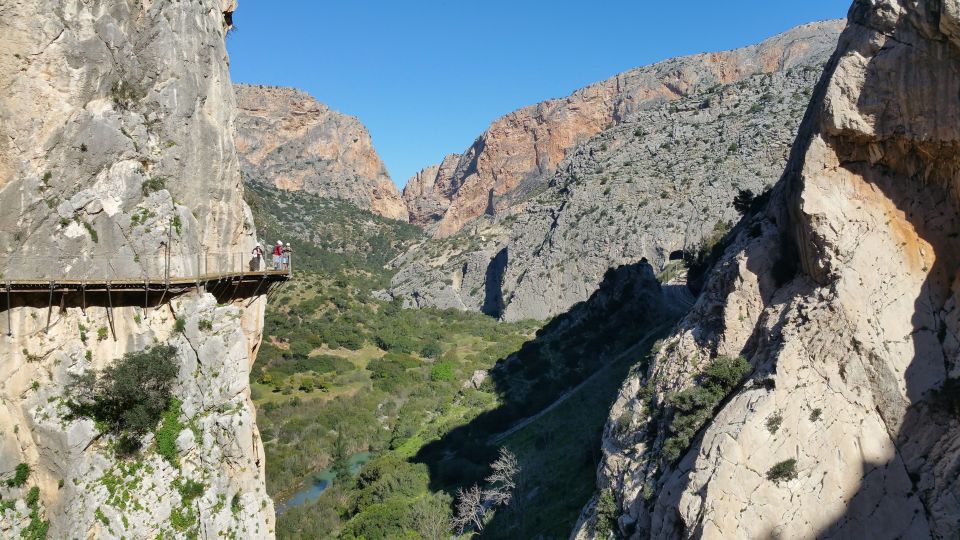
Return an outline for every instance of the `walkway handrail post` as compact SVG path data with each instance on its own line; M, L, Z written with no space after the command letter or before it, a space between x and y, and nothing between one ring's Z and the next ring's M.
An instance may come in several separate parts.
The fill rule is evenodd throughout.
M48 308L48 314L45 332L48 334L52 315L52 299L54 291L55 285L54 281L51 280L49 283L50 291L49 289Z
M196 289L198 294L202 294L201 287L201 266L200 268L201 254L203 249L201 245L197 253L196 279Z
M108 321L114 341L117 341L115 329L114 325L113 308L112 301L111 282L107 280L106 285L108 300Z
M169 288L170 280L170 259L172 238L173 224L173 217L171 217L168 226L168 239L166 244L165 255L165 284L167 288Z
M6 303L7 309L8 329L7 336L10 337L12 336L12 326L11 303L11 296L10 298L11 290L11 284L9 280L6 283Z

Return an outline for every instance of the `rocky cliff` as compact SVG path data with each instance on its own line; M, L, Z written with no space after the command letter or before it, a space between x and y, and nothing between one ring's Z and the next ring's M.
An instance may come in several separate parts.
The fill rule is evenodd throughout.
M584 88L565 98L550 100L517 110L497 120L458 159L455 167L447 167L431 181L443 199L433 199L444 205L444 212L432 229L438 237L451 236L472 219L488 214L495 214L527 194L538 190L550 179L570 150L610 127L634 119L644 111L707 89L717 85L728 85L759 74L778 72L808 64L812 58L832 49L835 42L835 31L830 24L814 24L800 27L757 45L736 50L675 59L631 70L599 83ZM423 225L435 221L434 214L417 217ZM416 194L405 196L408 206L418 206Z
M235 107L224 40L235 4L232 0L201 0L194 2L64 1L0 2L0 269L4 280L73 280L90 282L157 279L169 268L171 277L193 276L202 271L238 269L256 240L250 213L245 205L231 127ZM249 369L260 341L264 301L219 304L209 293L162 298L158 295L67 295L59 292L39 295L17 293L3 306L0 345L0 491L0 537L141 538L149 537L272 538L273 505L265 493L262 449L247 386ZM71 415L66 393L77 378L113 365L125 354L147 350L160 343L174 347L177 372L168 427L177 425L175 455L160 457L153 434L141 438L142 450L134 456L120 459L116 439L92 420Z
M402 196L409 212L410 222L422 226L427 226L442 219L451 198L455 195L455 191L448 181L454 174L461 156L457 154L450 154L438 165L432 165L425 168L412 177L408 179L403 189Z
M599 498L585 512L576 537L605 537L611 529L631 538L725 537L956 538L960 533L958 362L960 358L960 319L957 312L960 194L956 173L960 146L960 5L955 1L856 0L849 13L849 23L813 97L787 167L766 208L744 220L729 241L693 311L655 357L649 370L628 379L613 407L603 441L604 458L598 473ZM739 355L748 362L744 379L737 370L717 370Z
M333 111L304 92L290 88L249 85L235 85L239 111L236 121L236 139L244 181L265 184L292 191L302 190L329 198L341 199L385 217L407 221L408 215L405 204L375 150L368 131L356 118Z
M739 216L731 203L740 189L759 194L779 177L812 89L835 44L842 24L834 21L803 26L756 46L733 52L672 60L620 76L621 88L646 88L670 74L683 74L682 92L625 107L618 122L571 149L547 183L520 196L521 187L510 193L516 201L507 207L495 200L496 215L473 220L456 235L418 246L394 262L398 270L390 291L417 306L431 305L481 311L509 320L552 317L590 296L608 268L647 259L660 272L670 259L722 234ZM430 173L418 175L403 193L409 200L434 204L452 191L442 180L455 170L451 155L429 182ZM718 61L730 69L718 72ZM425 215L411 211L412 220Z

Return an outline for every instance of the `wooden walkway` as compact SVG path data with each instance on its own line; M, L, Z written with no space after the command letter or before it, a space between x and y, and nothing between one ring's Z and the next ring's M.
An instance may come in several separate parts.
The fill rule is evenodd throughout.
M177 289L189 289L226 281L233 282L254 282L263 280L271 282L280 282L289 280L292 272L285 270L265 270L258 271L214 273L185 277L130 279L122 279L102 281L82 280L28 280L20 279L3 281L0 277L0 291L24 293L53 290L57 292L66 291L149 290L154 291Z
M248 298L248 307L260 296L268 294L274 285L285 283L292 278L292 270L261 270L212 273L182 277L104 280L80 280L0 279L0 308L5 308L7 315L7 335L12 336L12 309L20 306L45 307L48 311L45 331L49 331L54 305L63 310L67 307L80 307L85 313L88 306L106 306L111 330L116 340L113 322L113 308L123 306L142 306L144 310L161 305L167 300L191 291L207 292L215 296L220 304Z

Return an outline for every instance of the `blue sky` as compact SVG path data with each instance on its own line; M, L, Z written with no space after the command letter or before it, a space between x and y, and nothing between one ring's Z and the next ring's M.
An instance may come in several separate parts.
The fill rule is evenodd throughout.
M705 1L596 0L592 2L561 0L550 1L490 0L468 2L360 0L334 2L298 0L242 0L234 19L239 30L227 38L234 81L298 87L339 111L359 117L371 132L376 148L398 186L423 166L439 162L446 153L464 151L492 120L522 106L559 96L631 68L679 55L734 48L754 43L801 23L845 16L850 0L806 0L802 2L761 0Z

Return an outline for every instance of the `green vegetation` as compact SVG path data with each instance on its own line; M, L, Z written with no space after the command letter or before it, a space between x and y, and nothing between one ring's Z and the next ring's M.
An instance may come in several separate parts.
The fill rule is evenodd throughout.
M822 409L818 408L811 410L810 418L809 416L810 421L815 422L819 420L821 418L822 414Z
M161 418L160 423L155 432L155 437L157 448L157 452L171 464L177 466L179 462L176 444L176 440L179 434L186 426L179 421L180 409L182 403L177 398L171 398L169 403Z
M154 178L149 178L141 184L142 195L146 197L152 193L166 189L166 179L163 177L158 177Z
M699 289L709 270L720 257L729 245L732 239L730 234L734 227L730 222L718 221L714 226L710 234L705 237L695 248L685 251L684 260L688 270L687 275L688 281L693 289Z
M733 206L741 216L748 216L761 210L768 202L772 191L769 188L759 195L755 195L752 190L746 189L740 189L735 197L733 201Z
M29 465L25 463L19 463L15 468L14 476L5 481L5 484L9 487L21 487L25 485L31 471Z
M111 85L110 93L113 100L120 108L128 109L141 100L145 96L144 92L130 83L122 80L118 80Z
M455 374L454 370L455 368L455 364L448 361L437 362L431 369L430 376L431 381L449 381L453 379Z
M796 467L797 463L797 459L790 459L780 462L771 467L766 474L767 479L778 484L782 481L789 481L797 478L798 474Z
M618 531L617 520L619 516L619 509L614 495L612 491L604 491L600 496L597 503L596 512L597 517L596 524L596 537L603 539L609 538L612 535L616 535Z
M484 537L567 537L581 507L593 496L600 437L608 409L629 369L645 365L652 339L637 342L664 320L640 280L653 281L651 274L625 268L610 272L596 295L538 330L539 322L503 323L479 314L437 309L403 310L400 300L382 300L372 292L387 285L392 274L383 266L409 245L424 240L421 231L407 224L380 218L343 203L251 185L246 194L267 245L280 238L293 245L297 278L272 298L267 308L264 338L250 377L266 458L268 492L279 502L320 479L331 483L317 500L285 511L277 521L277 538L450 538L449 520L455 491L485 480L501 446L514 451L524 471L516 502L488 512ZM481 385L468 382L478 369L489 373ZM528 417L551 406L555 407L535 418ZM371 459L357 467L358 455Z
M771 434L775 434L779 429L782 423L783 419L782 415L779 413L775 413L766 420L766 426L768 430Z
M98 234L94 227L90 224L84 221L85 222L81 222L84 227L88 233L91 239L94 243L98 243Z
M743 379L750 370L750 364L743 358L718 357L704 371L695 385L668 398L668 404L673 408L673 415L669 427L669 436L665 441L662 453L664 459L671 461L678 459L689 446L697 432L712 418L716 408L721 402Z
M30 511L30 521L26 528L21 531L21 538L28 540L41 540L47 538L49 527L49 521L40 519L39 497L40 493L38 486L32 486L28 492L25 501Z
M176 362L176 349L166 345L158 345L144 351L127 354L114 364L99 373L88 372L76 378L68 389L69 396L68 405L73 416L91 418L107 432L120 438L120 451L133 451L139 448L139 437L156 427L163 413L169 406L172 398L171 391L178 369Z
M322 198L305 192L292 193L248 182L245 189L245 196L254 214L258 232L265 238L267 247L277 240L291 243L294 254L294 265L297 272L306 270L320 273L327 278L340 277L344 284L351 282L374 289L386 287L391 274L383 268L385 264L412 244L425 240L423 230L408 223L386 219L359 209L349 203Z
M174 530L181 532L189 532L187 537L196 537L195 530L199 523L197 514L193 508L193 501L204 493L205 487L202 483L189 479L185 481L181 478L177 478L174 482L174 486L180 495L181 499L181 505L177 508L172 509L169 520Z

